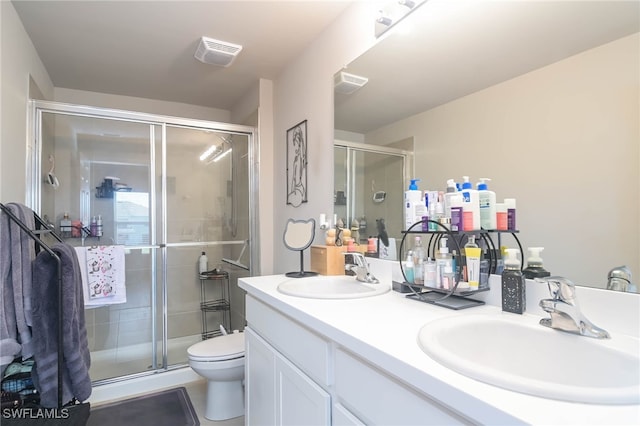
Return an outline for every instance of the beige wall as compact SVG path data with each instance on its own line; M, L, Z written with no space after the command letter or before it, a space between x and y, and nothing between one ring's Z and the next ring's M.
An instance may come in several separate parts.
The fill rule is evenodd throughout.
M53 85L11 2L0 1L0 121L0 199L4 202L16 201L25 202L26 190L25 186L26 174L27 128L26 121L30 82L30 76L37 85L42 96L48 99L53 99Z
M365 136L370 143L415 136L416 177L421 179L421 189L444 189L449 178L459 181L463 175L471 175L474 185L480 177L491 177L490 188L496 192L499 201L507 197L516 197L518 210L517 222L523 247L544 246L545 265L553 274L566 275L577 283L603 287L606 283L606 272L613 267L624 263L633 267L634 278L640 276L640 206L640 150L640 86L640 35L636 34L588 51L393 124ZM506 237L503 244L514 244Z
M275 274L299 269L299 255L286 249L282 241L282 235L288 218L298 219L317 218L321 212L333 217L333 121L333 75L375 43L373 25L378 12L375 2L356 2L350 7L289 65L274 82L274 184L273 251L278 255L273 268ZM286 204L286 130L307 119L308 143L308 202L296 208ZM324 241L323 231L316 229L316 243ZM305 257L305 265L309 268L309 253ZM270 226L262 221L261 226Z

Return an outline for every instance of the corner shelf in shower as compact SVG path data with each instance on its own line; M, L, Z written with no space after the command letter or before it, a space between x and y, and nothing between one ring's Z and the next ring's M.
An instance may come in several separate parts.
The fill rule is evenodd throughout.
M230 330L231 326L230 313L230 287L229 276L227 272L221 271L220 273L214 274L203 274L199 275L201 287L201 300L200 305L202 320L202 339L205 340L209 338L223 335L217 324L222 324L226 330ZM213 320L219 321L214 326ZM215 293L218 297L210 297ZM220 287L218 288L207 288L209 287Z

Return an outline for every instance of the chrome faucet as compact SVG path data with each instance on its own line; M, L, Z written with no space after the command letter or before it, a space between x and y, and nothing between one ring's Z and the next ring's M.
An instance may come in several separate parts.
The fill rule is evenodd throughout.
M372 284L376 284L380 281L369 271L369 267L364 255L358 252L344 252L345 260L345 269L351 271L355 272L357 280L362 282Z
M550 318L544 318L540 320L540 324L552 328L580 335L602 339L610 338L609 333L593 324L581 313L576 296L575 286L571 281L563 277L553 276L552 277L536 278L536 282L547 283L552 299L542 299L539 304L543 310L550 314Z

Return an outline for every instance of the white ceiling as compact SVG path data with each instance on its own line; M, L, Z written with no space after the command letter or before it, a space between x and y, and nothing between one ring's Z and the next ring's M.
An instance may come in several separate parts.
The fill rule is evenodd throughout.
M246 1L242 0L226 1L54 1L11 0L55 87L83 90L185 103L228 110L260 78L272 79L353 2L340 0L322 1ZM233 64L227 68L204 64L193 57L202 36L242 45L243 49Z

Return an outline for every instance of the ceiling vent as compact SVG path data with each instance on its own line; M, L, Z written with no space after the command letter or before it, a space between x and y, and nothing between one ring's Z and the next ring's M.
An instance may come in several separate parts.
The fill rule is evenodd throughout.
M226 67L230 66L242 49L242 46L206 37L202 37L194 56L203 63Z
M334 76L334 88L336 92L346 94L350 94L354 92L362 87L368 82L368 78L367 78L344 72L340 72Z

